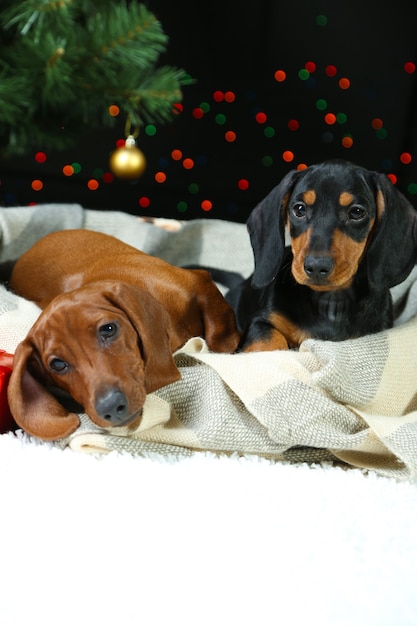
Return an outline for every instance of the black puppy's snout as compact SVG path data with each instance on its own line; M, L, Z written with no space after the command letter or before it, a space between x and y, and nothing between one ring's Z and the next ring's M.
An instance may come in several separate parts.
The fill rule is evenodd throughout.
M319 283L325 282L333 270L334 268L334 263L331 257L327 256L312 255L308 255L304 261L304 269L307 276L313 281Z
M111 425L121 425L126 422L126 418L129 418L128 411L128 403L125 394L116 388L108 388L96 398L95 407L97 414Z

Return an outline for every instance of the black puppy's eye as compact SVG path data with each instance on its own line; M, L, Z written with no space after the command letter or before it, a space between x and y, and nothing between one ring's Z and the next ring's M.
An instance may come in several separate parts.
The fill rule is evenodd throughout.
M296 218L301 218L305 217L306 213L306 208L304 204L300 202L301 203L297 203L292 207L292 211Z
M114 322L110 322L100 326L98 329L98 332L100 339L104 340L104 341L112 338L117 334L118 330L118 325Z
M367 214L366 210L362 207L360 206L353 206L349 209L348 214L348 218L351 220L358 221L363 219Z
M69 367L68 363L61 359L57 358L53 358L49 363L49 366L51 370L57 373L64 373Z

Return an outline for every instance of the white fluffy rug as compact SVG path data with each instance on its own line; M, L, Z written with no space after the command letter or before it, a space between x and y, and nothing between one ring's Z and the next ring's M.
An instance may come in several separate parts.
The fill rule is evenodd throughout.
M115 453L99 458L53 448L21 436L0 435L0 473L1 477L0 626L127 626L284 625L408 626L417 625L417 486L355 470L274 464L255 458L217 458L206 453L178 461L158 458L141 458Z
M417 626L417 484L401 482L352 469L301 465L273 464L257 458L219 457L202 453L179 460L156 457L141 458L114 452L100 458L38 443L26 436L1 435L0 440L0 626L296 626ZM212 233L210 246L202 236L202 221L193 221L173 233L119 213L84 210L76 204L3 209L0 214L1 258L6 261L16 257L42 234L58 228L83 227L106 231L179 265L190 263L212 265L226 258L231 270L253 261L245 226L206 220L203 227ZM0 300L0 347L12 353L17 341L25 336L29 303L7 306L11 295L4 291ZM414 469L417 428L407 429L406 451L410 466ZM407 365L413 372L415 336L411 337ZM386 387L396 387L398 375ZM406 367L399 369L402 385ZM416 411L413 403L403 411ZM357 372L363 372L361 356Z

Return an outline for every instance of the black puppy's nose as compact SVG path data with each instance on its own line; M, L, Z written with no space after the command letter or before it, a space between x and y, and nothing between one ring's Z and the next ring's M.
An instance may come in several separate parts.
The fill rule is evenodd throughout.
M128 417L128 403L125 394L116 388L108 388L96 398L95 407L97 414L112 425L122 425Z
M304 264L304 269L306 274L309 278L315 282L320 283L325 282L328 277L334 269L334 263L331 257L327 256L312 255L308 255L305 259Z

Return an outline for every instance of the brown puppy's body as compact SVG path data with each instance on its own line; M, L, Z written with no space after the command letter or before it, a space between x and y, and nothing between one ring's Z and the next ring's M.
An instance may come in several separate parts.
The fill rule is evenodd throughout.
M171 347L173 352L179 348L192 336L203 336L213 351L230 352L234 349L237 336L231 311L207 272L203 270L188 270L176 267L158 258L146 254L109 235L87 230L65 230L45 236L18 260L13 270L10 285L15 292L45 308L56 296L73 291L88 284L103 280L112 280L125 283L144 290L158 301L169 314L171 325Z
M66 436L77 428L79 421L76 415L66 410L45 388L49 383L63 389L84 408L93 421L102 427L138 423L147 394L180 378L171 354L193 336L204 337L212 351L233 352L239 340L232 311L206 271L181 269L143 253L111 236L85 230L67 230L50 234L43 238L18 260L13 270L10 285L16 293L35 302L44 310L26 338L16 349L13 373L9 385L9 403L16 422L28 432L45 439L55 439Z

